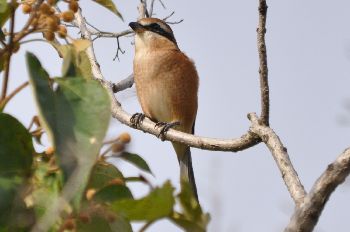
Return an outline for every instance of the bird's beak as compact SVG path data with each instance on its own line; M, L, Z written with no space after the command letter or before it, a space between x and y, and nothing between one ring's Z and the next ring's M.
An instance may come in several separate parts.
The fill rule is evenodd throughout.
M136 33L144 31L144 28L140 23L136 22L130 22L129 25L132 29L132 30L136 32Z

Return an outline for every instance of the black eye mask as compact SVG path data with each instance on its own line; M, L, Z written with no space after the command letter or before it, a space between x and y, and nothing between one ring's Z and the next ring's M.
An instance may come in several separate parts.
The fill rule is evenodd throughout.
M147 30L151 31L165 37L176 44L176 41L172 33L170 33L164 30L159 24L155 23L150 23L152 24L142 26Z

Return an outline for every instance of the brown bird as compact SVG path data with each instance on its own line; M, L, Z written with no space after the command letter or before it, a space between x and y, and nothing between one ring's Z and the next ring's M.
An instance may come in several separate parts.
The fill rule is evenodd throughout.
M197 110L198 83L199 85L198 75L194 63L180 50L178 46L172 30L169 25L160 19L152 18L144 18L136 22L132 22L128 25L135 31L135 42L134 77L138 99L145 115L163 126L162 133L165 133L169 128L174 127L180 131L193 134ZM180 167L180 178L189 182L195 196L198 200L197 192L193 170L190 148L186 145L174 142L172 144L176 152Z

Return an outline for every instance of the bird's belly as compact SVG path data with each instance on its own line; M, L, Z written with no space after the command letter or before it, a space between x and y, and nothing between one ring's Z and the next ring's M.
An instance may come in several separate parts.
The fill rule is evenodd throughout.
M172 122L173 120L172 115L172 111L171 96L167 96L170 94L166 90L163 81L153 80L148 81L147 80L141 80L148 83L142 83L142 90L138 91L139 99L140 99L142 108L145 114L154 120L161 122Z

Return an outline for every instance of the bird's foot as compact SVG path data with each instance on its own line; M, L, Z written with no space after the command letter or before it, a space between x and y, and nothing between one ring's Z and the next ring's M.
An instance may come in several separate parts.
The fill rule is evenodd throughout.
M156 123L155 128L159 127L163 127L162 128L160 132L157 137L160 138L163 142L165 139L165 135L168 130L176 126L180 125L180 122L177 121L175 122L168 123L164 122L160 122Z
M145 114L139 113L135 113L135 115L134 113L130 119L130 121L132 125L132 127L136 128L139 127L140 123L141 124L145 117Z

